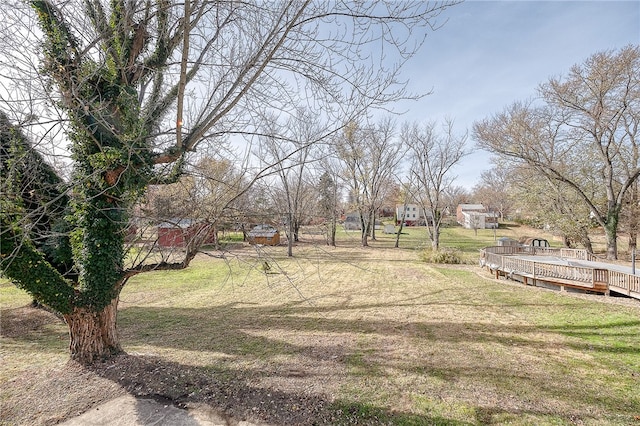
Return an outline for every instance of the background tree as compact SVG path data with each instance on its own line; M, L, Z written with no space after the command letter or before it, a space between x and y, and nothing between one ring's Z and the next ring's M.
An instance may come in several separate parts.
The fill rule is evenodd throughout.
M505 165L498 162L491 169L483 171L481 174L479 183L473 189L473 198L485 206L490 211L496 212L500 215L500 219L503 220L510 210L512 202L512 198L510 194L510 177L513 173L513 170Z
M625 199L624 205L621 211L620 222L621 230L625 231L628 235L628 249L630 253L637 248L638 231L640 228L640 197L638 181L636 180L627 193Z
M171 184L150 186L147 191L143 209L145 212L144 218L151 222L156 223L164 221L177 220L193 217L194 206L196 194L195 181L193 175L185 174L176 182Z
M396 234L395 248L399 248L400 237L402 233L406 220L407 207L413 200L413 195L415 192L411 186L411 181L407 181L409 182L402 183L400 190L397 194L398 197L396 201L396 205L402 205L401 214L395 218L396 223L399 223L399 227ZM395 214L397 216L397 208Z
M307 220L315 204L312 196L316 191L309 191L312 186L310 175L313 171L312 164L315 144L320 143L326 132L316 116L306 109L298 108L295 116L291 116L283 126L284 131L274 131L274 126L280 126L275 117L269 125L270 130L264 133L268 135L283 135L286 131L287 138L268 136L263 137L258 156L264 162L273 164L274 174L279 178L279 185L272 187L274 200L279 203L281 207L280 211L285 219L288 238L288 256L293 256L292 248L294 242L299 241L299 233L301 225Z
M616 260L618 225L626 194L640 175L637 152L638 132L640 125L640 47L628 46L616 52L607 51L594 54L582 64L573 66L565 79L553 78L539 87L540 105L516 103L502 113L474 124L474 135L479 145L499 155L518 160L533 168L542 176L561 183L574 191L591 212L594 218L603 229L607 238L607 258ZM595 192L592 184L594 178L598 184Z
M466 204L471 203L473 197L470 191L464 187L452 184L444 193L444 203L445 207L444 211L449 215L456 216L457 208L458 204Z
M214 239L214 244L218 245L218 231L222 228L227 228L237 225L237 219L241 214L242 206L246 205L246 196L251 183L246 175L246 171L237 170L234 164L228 159L206 156L197 162L190 173L194 181L194 197L191 204L192 208L191 217L207 226L207 231Z
M548 179L540 175L537 170L526 166L510 167L505 164L511 171L508 186L514 202L513 207L519 212L518 218L536 228L544 228L562 237L565 246L572 247L578 244L585 248L592 254L593 248L589 235L594 225L586 205L580 201L575 192L560 182Z
M628 235L628 249L630 254L636 249L637 245L638 231L640 228L640 186L637 178L631 185L625 195L625 200L621 212L620 222L622 230L626 231ZM624 163L622 167L626 167L640 164L640 151L638 144L634 144L631 149L627 154L631 157L630 161ZM637 126L639 121L633 121L631 122L625 121L625 126ZM634 130L630 129L628 133L637 134L637 128ZM633 172L627 168L626 172L627 176Z
M326 222L327 232L327 244L336 247L336 236L339 213L340 189L335 177L336 175L330 171L330 166L327 166L325 161L325 165L321 167L325 170L320 177L318 184L318 208L319 212Z
M221 229L242 229L251 222L247 216L250 211L249 193L258 176L262 176L264 172L259 172L257 176L251 176L249 169L239 169L231 160L217 155L217 159L208 153L200 158L195 158L195 164L187 165L178 183L148 186L146 196L135 210L132 219L143 228L142 234L154 234L148 231L163 222L177 225L183 222L200 227L203 233L206 232L213 244L218 245L218 234ZM154 239L153 244L158 244Z
M394 135L394 122L389 118L385 118L376 125L362 127L353 122L346 127L342 138L337 141L336 148L338 156L343 163L342 174L345 184L352 197L352 206L359 214L361 225L361 241L363 246L368 246L368 238L375 224L376 211L380 208L385 197L385 192L390 189L390 181L392 181L403 158L404 147Z
M469 223L470 227L474 230L474 235L477 236L477 232L480 228L482 224L481 216L478 213L472 212L469 219Z
M443 211L445 207L445 194L451 187L453 182L452 169L467 153L465 148L467 135L459 136L454 135L453 123L450 119L444 122L442 135L437 131L435 121L422 126L406 124L402 131L402 140L409 148L411 161L410 175L415 187L414 197L420 206L430 217L426 217L432 249L438 251L440 230L443 218Z
M228 135L254 133L268 110L288 111L302 97L329 117L338 114L341 120L406 96L405 87L397 84L401 63L386 65L379 45L398 48L403 62L413 55L423 39L414 39L449 3L356 3L293 1L272 4L267 9L259 2L159 1L155 2L70 0L62 3L46 0L35 0L27 4L14 0L0 10L3 28L2 47L6 59L0 64L2 75L14 76L3 96L2 109L16 122L31 122L35 145L49 137L53 147L62 152L69 141L73 172L69 192L73 230L70 236L76 279L62 276L31 242L23 227L27 218L13 213L2 215L2 270L11 280L63 315L70 329L70 357L84 363L121 352L116 326L116 313L120 291L131 276L151 269L185 268L197 253L197 245L190 246L181 261L142 263L125 268L125 239L132 206L150 184L176 182L189 155L204 141L211 145ZM48 122L56 129L38 137L39 126ZM17 207L20 200L14 197L8 203Z

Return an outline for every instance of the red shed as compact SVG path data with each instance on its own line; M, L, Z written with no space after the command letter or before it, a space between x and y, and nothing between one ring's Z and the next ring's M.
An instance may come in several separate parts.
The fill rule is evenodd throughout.
M183 247L202 230L210 225L201 222L197 223L190 219L182 219L178 220L161 222L157 227L158 237L158 245L161 247ZM207 231L211 234L202 242L207 243L214 241L215 234L212 234L216 231L212 229Z

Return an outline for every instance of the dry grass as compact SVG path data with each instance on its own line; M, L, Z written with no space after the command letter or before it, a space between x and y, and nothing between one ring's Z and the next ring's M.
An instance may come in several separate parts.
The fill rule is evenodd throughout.
M236 418L250 418L278 424L637 424L640 411L640 303L633 301L563 294L494 280L477 266L448 266L419 263L415 235L403 236L406 248L392 249L392 237L381 238L369 248L357 248L357 240L343 236L342 246L334 249L307 241L295 247L293 259L285 257L286 248L246 248L229 253L224 260L202 256L188 271L145 274L134 279L126 286L120 302L119 328L128 356L88 369L66 363L64 326L52 315L22 307L30 300L4 283L1 288L2 316L2 420L9 424L51 424L118 394L159 395L184 406L205 403ZM475 237L458 235L473 242ZM476 250L469 242L468 253Z

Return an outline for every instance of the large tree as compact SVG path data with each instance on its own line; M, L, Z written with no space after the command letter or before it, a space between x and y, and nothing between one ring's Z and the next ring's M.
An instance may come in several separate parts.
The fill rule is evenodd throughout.
M640 46L628 46L617 51L606 51L594 54L583 63L572 67L566 78L552 78L539 87L540 98L537 102L515 103L499 114L474 124L474 136L480 146L499 155L517 160L537 170L541 177L553 180L573 191L588 208L607 236L607 258L617 259L617 237L618 225L626 194L640 176L638 149L640 125Z
M3 87L1 107L14 122L21 123L38 148L50 137L53 154L60 155L68 143L73 171L64 194L69 197L70 237L74 276L65 276L43 255L27 230L33 218L21 197L6 197L2 212L2 270L14 283L63 315L70 329L70 357L86 363L121 352L116 326L116 313L120 291L131 276L148 270L186 267L197 252L197 244L190 245L181 261L125 265L126 253L124 242L131 206L149 185L173 182L181 175L185 160L202 142L213 143L227 135L255 133L267 111L289 111L303 99L328 117L334 115L343 120L364 110L407 96L397 77L402 64L417 51L425 33L417 28L428 27L449 3L283 1L274 3L195 0L178 1L94 0L35 0L28 2L14 0L0 9ZM387 46L397 48L399 61L386 63Z
M415 189L414 198L427 215L427 223L432 250L439 250L439 239L444 210L447 206L446 193L451 188L455 177L452 173L454 168L467 153L466 146L467 135L456 135L454 131L454 124L452 120L446 120L441 131L435 122L431 122L424 125L415 124L406 124L402 131L402 141L409 147L410 167L410 178Z

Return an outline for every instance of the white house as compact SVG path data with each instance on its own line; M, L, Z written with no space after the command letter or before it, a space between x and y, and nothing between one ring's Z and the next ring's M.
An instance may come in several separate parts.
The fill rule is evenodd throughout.
M494 229L498 228L498 214L495 212L490 212L481 204L461 204L457 206L457 212L456 217L459 224L468 229Z
M421 226L426 225L426 218L432 217L421 208L416 204L407 204L406 206L403 204L396 204L396 224L399 225L404 217L404 222L406 226Z

